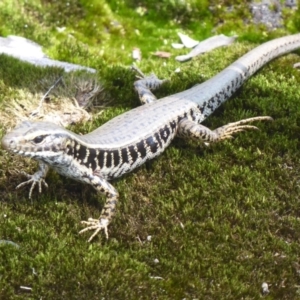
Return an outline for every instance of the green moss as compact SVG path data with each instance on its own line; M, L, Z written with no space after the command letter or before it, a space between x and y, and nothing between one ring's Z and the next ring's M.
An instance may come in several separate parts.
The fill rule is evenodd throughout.
M20 249L7 244L0 244L0 299L184 299L257 299L261 297L261 283L268 282L270 293L264 299L297 299L300 293L298 286L299 260L299 175L300 78L298 71L291 66L300 60L296 54L290 54L267 65L248 81L233 98L216 111L204 124L212 129L249 116L272 115L274 122L258 124L259 131L242 133L232 140L207 147L194 142L176 139L163 155L131 174L113 182L121 195L117 215L109 228L110 238L107 242L101 233L91 245L86 242L89 234L78 235L81 220L99 216L104 200L88 186L77 183L51 172L47 178L49 188L40 195L35 191L33 200L27 200L28 188L14 189L24 178L15 170L23 170L33 173L37 163L8 155L0 148L0 238L18 243ZM171 79L156 94L159 98L186 89L209 78L258 44L272 38L297 31L299 12L284 11L286 28L270 32L264 27L251 25L249 12L243 1L208 2L204 1L137 1L47 1L29 0L25 2L3 0L0 4L0 35L12 34L25 36L42 44L46 53L53 58L97 68L99 78L104 84L107 98L112 100L111 106L89 123L73 126L73 130L80 133L89 132L117 115L140 104L132 86L135 76L130 70L132 47L141 48L143 58L139 65L145 73L155 72L159 77ZM46 91L40 80L58 77L62 70L35 67L4 55L0 55L0 101L3 108L22 89L34 92ZM218 33L237 34L240 42L226 48L221 48L181 65L173 59L181 51L173 50L169 44L178 40L177 31L184 32L197 39ZM174 56L165 62L150 54L157 50L170 51ZM30 286L33 292L25 294L19 286ZM57 27L67 27L60 33ZM180 66L181 72L173 73ZM1 127L0 136L6 131Z

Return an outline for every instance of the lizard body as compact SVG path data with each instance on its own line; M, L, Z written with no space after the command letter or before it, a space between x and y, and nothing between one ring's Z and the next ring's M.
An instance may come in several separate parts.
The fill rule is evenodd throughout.
M182 92L156 100L147 88L154 88L162 83L154 75L149 79L145 78L135 83L135 87L138 92L143 105L116 117L92 132L81 136L51 123L25 121L3 137L2 146L11 152L24 156L30 157L39 161L39 170L33 175L26 174L29 180L22 183L17 187L32 183L29 195L30 198L33 188L38 184L40 192L42 184L46 185L44 179L50 166L60 174L91 185L98 191L104 194L107 199L99 219L91 219L81 222L88 226L80 232L95 229L89 241L102 229L107 236L107 227L114 214L119 195L117 191L108 181L130 172L147 161L161 154L171 142L175 136L187 137L208 142L214 142L229 138L235 133L249 129L257 129L248 123L255 121L272 119L268 117L255 117L228 124L212 131L200 124L235 92L243 83L261 67L276 57L300 48L300 33L268 42L252 50L215 76L203 83Z

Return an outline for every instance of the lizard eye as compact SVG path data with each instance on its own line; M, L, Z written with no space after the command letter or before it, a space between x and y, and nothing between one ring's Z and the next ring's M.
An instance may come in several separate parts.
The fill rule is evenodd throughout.
M46 136L42 135L40 136L38 136L33 139L33 142L36 144L41 143L44 139Z

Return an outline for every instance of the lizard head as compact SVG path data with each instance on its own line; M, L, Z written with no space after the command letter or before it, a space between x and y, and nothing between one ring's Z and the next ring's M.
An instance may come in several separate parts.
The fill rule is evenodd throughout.
M10 152L15 153L19 155L40 159L46 156L49 157L56 156L60 153L66 149L68 139L68 131L61 127L55 124L48 122L42 122L24 121L17 126L3 137L1 143L3 148Z

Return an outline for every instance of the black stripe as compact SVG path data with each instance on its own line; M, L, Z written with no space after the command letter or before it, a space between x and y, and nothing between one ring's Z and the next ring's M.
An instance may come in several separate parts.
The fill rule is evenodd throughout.
M69 144L68 146L67 144L67 147L66 154L72 156L73 156L74 152L73 150L75 149Z
M163 145L161 141L160 137L158 133L155 133L154 136L158 143L160 148L163 148Z
M122 148L121 151L121 157L123 165L125 163L129 163L128 155L127 152L127 148Z
M194 112L194 111L192 108L190 111L190 115L193 121L195 121L195 117L196 119Z
M87 152L87 150L85 146L79 144L79 148L80 147L77 153L78 157L77 155L77 158L82 161L86 158Z
M142 158L146 157L147 154L146 149L142 140L141 142L137 143L136 146L140 155Z
M146 141L147 144L153 154L157 153L158 149L158 145L154 140L152 136L151 136L147 138Z
M113 153L114 165L117 166L119 165L120 161L119 151L117 150L113 150Z
M170 122L169 124L172 130L172 134L176 129L177 125L178 124L174 121Z
M129 149L130 155L132 159L133 163L134 162L136 161L138 157L138 153L135 151L134 146L129 146L128 149Z
M87 163L85 164L88 168L91 165L92 170L95 170L97 166L96 159L96 150L91 148L90 150L89 148L89 155Z
M159 132L159 134L161 138L164 142L165 143L167 142L170 134L170 131L167 125L165 127L160 129Z
M100 151L97 158L98 160L98 164L101 170L104 166L104 158L106 151L100 150Z
M107 152L106 161L106 167L109 168L112 166L112 154L111 156L112 153L111 152Z

